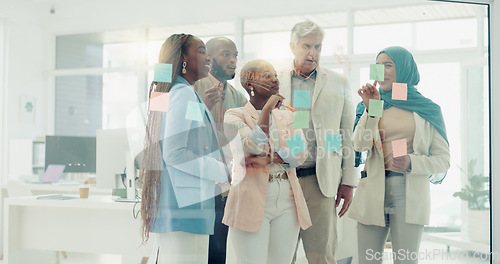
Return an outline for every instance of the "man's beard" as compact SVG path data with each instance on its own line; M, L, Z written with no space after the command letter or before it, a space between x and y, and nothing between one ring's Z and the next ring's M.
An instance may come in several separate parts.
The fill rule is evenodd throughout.
M232 75L227 74L225 70L217 63L215 59L213 59L211 67L211 74L215 77L220 80L229 80L234 79L235 75L235 73L231 74Z

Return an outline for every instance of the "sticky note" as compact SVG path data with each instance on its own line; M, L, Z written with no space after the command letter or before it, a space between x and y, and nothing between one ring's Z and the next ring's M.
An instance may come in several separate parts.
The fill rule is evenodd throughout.
M399 157L407 155L407 143L406 138L402 138L404 139L395 140L391 142L392 146L393 157Z
M382 64L370 64L370 80L383 81L384 81L384 65Z
M369 109L368 114L371 116L382 117L383 107L384 101L380 100L369 99Z
M292 154L295 155L298 153L299 153L305 149L306 147L306 145L301 135L300 134L296 134L296 135L290 138L286 141L290 150L291 150Z
M294 128L309 128L309 111L295 111L293 114Z
M171 82L172 74L172 65L170 64L159 63L154 65L154 81L157 82L165 82L169 83Z
M393 83L392 88L392 99L395 100L407 100L407 84L405 83Z
M169 95L168 93L160 92L152 92L151 95L149 107L150 112L151 111L156 111L167 112L168 110L169 99Z
M341 151L342 134L326 134L326 151Z
M293 97L294 102L293 106L297 108L310 108L310 91L302 90L295 90L294 93L294 99Z
M193 101L189 101L187 107L186 114L185 118L191 120L202 122L203 122L203 118L202 105L199 103Z

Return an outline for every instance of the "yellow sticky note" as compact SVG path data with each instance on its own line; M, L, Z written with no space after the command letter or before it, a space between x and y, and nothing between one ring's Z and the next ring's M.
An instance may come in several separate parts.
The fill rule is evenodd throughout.
M407 84L405 83L393 83L392 88L392 99L395 100L407 100Z
M393 156L394 158L403 156L407 155L407 143L406 138L401 139L392 141L392 148Z
M152 92L151 95L149 107L150 112L151 111L156 111L167 112L168 110L169 99L169 95L168 93L158 92Z

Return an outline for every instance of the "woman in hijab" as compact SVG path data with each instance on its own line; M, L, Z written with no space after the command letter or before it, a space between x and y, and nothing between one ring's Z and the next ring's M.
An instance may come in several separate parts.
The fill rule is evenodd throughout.
M353 144L356 151L368 151L366 163L360 182L351 206L349 216L358 221L358 245L359 263L382 263L384 246L390 229L394 263L418 263L418 250L424 225L429 224L430 208L430 183L441 183L449 166L449 147L443 117L439 106L419 93L416 87L420 79L418 69L411 53L402 47L390 47L381 51L376 58L376 63L384 65L384 81L379 82L380 90L375 89L376 83L364 85L358 92L363 101L358 107ZM407 84L407 100L392 100L393 83ZM375 100L383 100L383 109L382 117L369 116L370 99ZM407 154L394 156L393 148L406 150Z

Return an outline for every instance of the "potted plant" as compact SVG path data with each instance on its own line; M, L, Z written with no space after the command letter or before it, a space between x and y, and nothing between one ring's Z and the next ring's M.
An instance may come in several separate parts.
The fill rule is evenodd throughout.
M465 226L467 231L467 237L472 241L490 244L489 243L490 225L489 220L490 216L489 187L489 177L479 174L475 174L474 170L477 163L477 159L474 159L469 161L467 176L468 182L460 191L453 194L454 197L458 197L468 203L468 207Z

